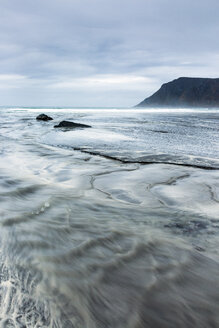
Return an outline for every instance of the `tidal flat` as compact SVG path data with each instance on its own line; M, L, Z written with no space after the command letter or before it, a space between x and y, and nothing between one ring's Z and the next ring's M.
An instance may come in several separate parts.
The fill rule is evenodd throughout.
M164 109L82 109L0 108L0 246L0 327L105 328L212 328L219 327L219 138L219 110ZM62 119L90 125L91 129L53 129ZM55 120L47 122L37 122L36 115L47 112Z

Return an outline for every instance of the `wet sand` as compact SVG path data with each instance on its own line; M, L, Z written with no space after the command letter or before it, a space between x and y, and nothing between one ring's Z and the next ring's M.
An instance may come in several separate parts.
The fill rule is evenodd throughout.
M23 130L22 135L14 130L14 138L7 127L0 137L1 144L0 179L1 222L0 239L1 248L0 257L1 272L0 325L4 327L48 327L129 328L212 327L218 327L219 280L218 276L219 264L219 170L165 163L149 164L136 163L125 163L102 156L46 144L36 139L37 130Z

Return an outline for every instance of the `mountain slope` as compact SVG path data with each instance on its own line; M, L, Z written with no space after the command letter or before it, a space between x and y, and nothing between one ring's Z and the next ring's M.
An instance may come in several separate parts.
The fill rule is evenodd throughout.
M219 107L219 78L214 79L212 78L195 78L181 77L170 82L163 84L160 89L151 96L147 98L135 107L199 107Z

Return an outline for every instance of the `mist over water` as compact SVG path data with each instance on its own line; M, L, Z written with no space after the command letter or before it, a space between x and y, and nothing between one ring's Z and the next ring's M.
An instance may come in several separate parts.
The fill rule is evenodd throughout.
M55 120L50 122L39 122L35 120L37 114L46 111L39 109L0 109L0 225L0 327L124 328L219 327L219 214L219 111L215 110L172 110L46 109ZM54 129L54 125L64 119L91 125L91 129L69 131Z

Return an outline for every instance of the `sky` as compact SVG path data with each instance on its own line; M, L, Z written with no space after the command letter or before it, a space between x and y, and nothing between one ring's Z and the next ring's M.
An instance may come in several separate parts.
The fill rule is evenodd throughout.
M0 0L0 106L12 106L101 107L132 107L157 90L161 84L182 76L203 77L219 77L219 0L76 0Z

